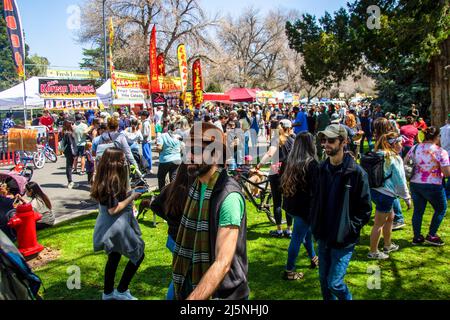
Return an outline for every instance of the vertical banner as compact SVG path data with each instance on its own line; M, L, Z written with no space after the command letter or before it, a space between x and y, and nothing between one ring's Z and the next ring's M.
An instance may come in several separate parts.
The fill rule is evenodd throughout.
M188 82L188 68L186 51L185 46L186 45L183 44L179 45L177 50L179 67L180 73L181 83L182 93L182 97L181 97L184 102L185 98L185 95L187 90Z
M110 66L111 84L112 93L113 97L116 90L115 81L113 81L112 77L113 77L115 69L113 61L113 55L112 50L114 42L114 37L115 35L113 21L112 17L111 16L109 23L109 62Z
M13 58L17 73L20 78L24 78L25 76L24 66L25 60L25 48L23 35L23 31L21 26L21 22L19 10L15 0L4 0L4 15L6 23L8 37L9 37L12 53Z
M149 59L150 81L150 93L155 92L159 92L158 70L157 57L156 35L156 26L154 25L152 29L152 30L149 49Z
M193 85L194 103L195 108L199 108L203 102L203 83L201 65L200 59L198 59L194 62L193 67Z
M162 53L157 56L158 75L158 76L162 76L164 77L166 76L165 67L165 60L164 53Z

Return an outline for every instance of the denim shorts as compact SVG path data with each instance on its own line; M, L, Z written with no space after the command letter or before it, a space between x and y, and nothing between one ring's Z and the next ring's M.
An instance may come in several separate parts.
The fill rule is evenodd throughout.
M371 189L371 196L372 200L376 205L376 210L381 213L391 213L393 209L393 204L396 198L392 197L389 196L379 192L377 190Z
M76 156L79 157L81 157L85 155L85 146L78 146L77 148L77 152Z

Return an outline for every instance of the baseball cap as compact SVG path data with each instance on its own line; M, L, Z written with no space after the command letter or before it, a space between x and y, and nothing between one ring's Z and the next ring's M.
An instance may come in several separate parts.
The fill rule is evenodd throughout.
M341 121L340 116L336 113L334 113L332 114L330 119L332 124L339 124Z
M338 124L333 124L329 126L323 131L319 132L319 135L321 135L325 136L329 138L336 138L341 137L345 139L349 138L348 137L348 134L346 129L342 125Z
M280 119L280 125L284 128L292 128L292 122L290 120L286 119L282 119L281 121Z

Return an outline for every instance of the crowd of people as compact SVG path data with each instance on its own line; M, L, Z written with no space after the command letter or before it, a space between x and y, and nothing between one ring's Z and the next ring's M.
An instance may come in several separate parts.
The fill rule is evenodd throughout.
M91 195L99 204L99 213L94 232L94 249L107 252L103 299L135 300L128 287L143 260L145 243L139 225L133 215L133 204L142 194L131 189L129 164L135 166L144 174L153 174L152 151L159 153L158 176L159 196L143 203L168 222L167 248L173 253L172 279L166 299L223 299L244 300L249 298L247 247L247 210L243 190L228 172L250 165L249 175L259 173L268 167L276 229L269 232L271 237L291 239L283 279L300 280L305 274L296 271L296 261L303 243L311 263L311 268L318 268L323 299L353 299L343 279L363 228L371 219L374 204L375 213L367 259L388 260L391 253L401 249L392 239L392 231L406 226L399 199L403 199L408 210L414 208L412 219L413 245L425 243L435 246L444 246L444 240L437 234L445 215L450 194L450 166L450 114L446 125L441 128L426 125L414 104L402 123L395 114L384 113L379 105L359 105L262 106L256 103L230 106L211 106L193 110L180 108L155 108L154 112L143 111L139 114L92 112L70 114L62 113L52 122L48 119L40 120L41 124L54 128L60 135L60 151L65 155L68 188L73 188L72 174L79 173L86 174L91 186ZM121 255L130 259L118 287L114 290L114 278ZM427 234L422 233L422 221L427 203L433 207L434 212ZM283 210L286 218L286 227L283 231ZM383 250L378 249L383 235Z

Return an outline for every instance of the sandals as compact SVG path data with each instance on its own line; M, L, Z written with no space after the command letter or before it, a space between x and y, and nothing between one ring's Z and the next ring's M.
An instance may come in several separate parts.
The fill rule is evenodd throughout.
M311 259L310 269L314 269L319 266L319 261L318 256L316 256Z
M288 271L284 271L283 278L285 280L290 280L288 281L296 280L300 280L304 278L304 274L300 272Z

